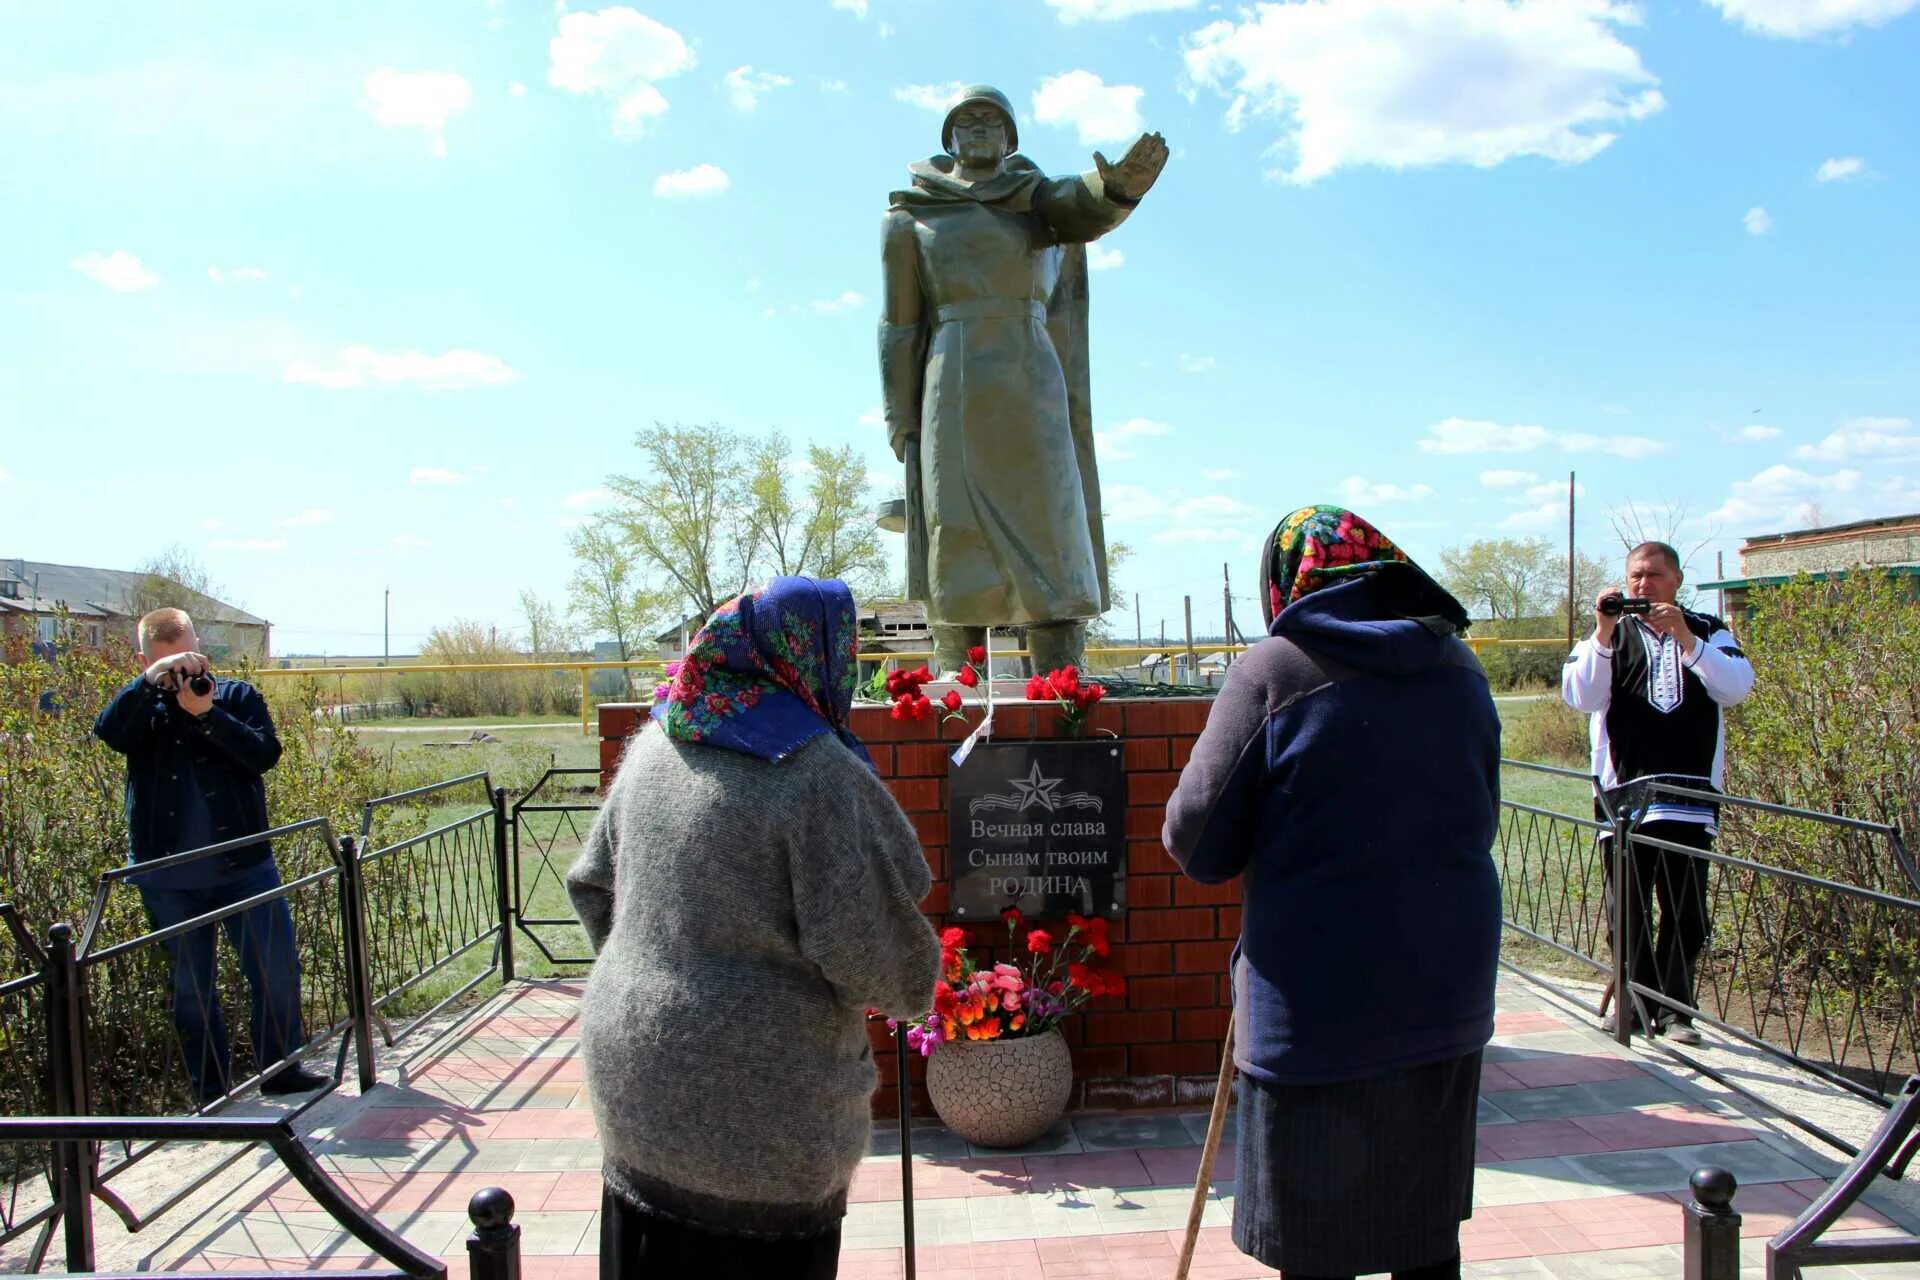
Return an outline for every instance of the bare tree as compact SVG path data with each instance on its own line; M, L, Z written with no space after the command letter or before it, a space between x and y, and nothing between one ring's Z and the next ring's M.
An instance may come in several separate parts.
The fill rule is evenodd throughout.
M124 593L123 606L128 614L136 618L159 608L179 608L191 614L204 613L208 605L217 603L222 588L212 580L210 574L188 549L179 544L173 544L137 566L135 572L142 574L142 580Z

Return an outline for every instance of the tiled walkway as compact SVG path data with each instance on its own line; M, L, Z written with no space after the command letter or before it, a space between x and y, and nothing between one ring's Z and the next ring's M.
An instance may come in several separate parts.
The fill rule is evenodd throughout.
M1823 1185L1812 1171L1721 1104L1701 1103L1524 990L1502 985L1497 1033L1483 1080L1474 1215L1462 1232L1470 1276L1680 1277L1681 1208L1688 1172L1703 1163L1724 1166L1737 1175L1746 1235L1754 1245L1783 1226ZM309 1139L328 1168L384 1221L464 1275L467 1197L485 1185L505 1186L517 1203L527 1280L595 1274L600 1186L593 1116L586 1104L576 1034L577 985L511 987L460 1036L417 1064L408 1083L320 1109ZM1013 1153L978 1150L936 1125L916 1128L914 1184L919 1274L944 1280L1037 1280L1068 1277L1162 1280L1173 1273L1207 1116L1201 1111L1074 1115L1035 1146ZM170 1240L144 1264L209 1271L270 1261L289 1270L360 1266L366 1255L286 1177L266 1168L214 1210L169 1231ZM896 1132L882 1125L853 1185L840 1274L852 1280L901 1276L902 1209ZM1275 1274L1242 1256L1230 1242L1234 1152L1222 1151L1192 1274L1195 1280L1226 1280ZM1887 1219L1863 1209L1842 1222L1843 1233L1885 1229ZM1875 1269L1873 1280L1912 1280L1920 1267Z

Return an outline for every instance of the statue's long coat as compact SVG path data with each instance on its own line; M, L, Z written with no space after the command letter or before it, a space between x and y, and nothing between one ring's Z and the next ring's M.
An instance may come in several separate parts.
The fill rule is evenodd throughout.
M915 185L892 195L883 235L885 306L880 333L884 412L895 452L907 466L909 596L926 601L931 623L959 625L1025 624L1093 618L1109 608L1105 546L1088 393L1086 243L1118 225L1130 209L1106 197L1097 173L1049 180L1024 156L1014 155L998 177L976 185L957 180L949 156L910 166Z

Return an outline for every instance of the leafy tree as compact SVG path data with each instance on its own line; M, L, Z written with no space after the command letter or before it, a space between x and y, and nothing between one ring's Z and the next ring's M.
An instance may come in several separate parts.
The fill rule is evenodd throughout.
M872 591L886 575L887 561L874 514L864 462L851 445L832 450L817 445L808 447L811 476L808 493L810 556L803 562L816 577L845 579L858 595Z
M558 660L577 647L578 638L571 623L559 609L529 588L519 592L519 600L526 629L528 652L534 661Z
M575 570L569 585L569 602L576 621L591 634L611 637L615 641L622 661L630 661L645 632L647 622L675 602L673 594L650 589L642 574L639 553L620 535L620 527L608 520L580 526L570 537L569 544L575 559ZM627 675L628 691L632 688L630 671Z
M1441 553L1440 581L1477 619L1512 622L1546 613L1551 601L1556 568L1564 582L1564 560L1555 559L1552 546L1543 538L1480 540L1461 548L1449 548Z
M138 565L134 571L144 576L139 584L126 592L122 604L134 619L159 608L179 608L191 614L202 613L208 605L216 602L222 588L214 582L206 568L182 545L174 544Z
M714 424L690 427L657 425L636 436L636 443L650 464L649 476L614 475L606 483L621 501L607 519L641 565L671 579L700 612L709 613L748 584L758 536L753 525L754 460L743 438ZM612 599L603 569L596 599Z

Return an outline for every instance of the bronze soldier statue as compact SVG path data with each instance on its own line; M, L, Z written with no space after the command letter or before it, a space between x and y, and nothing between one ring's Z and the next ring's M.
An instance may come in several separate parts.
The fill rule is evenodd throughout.
M1022 625L1038 671L1083 661L1086 624L1110 607L1099 487L1089 406L1085 244L1118 226L1153 185L1169 154L1159 133L1143 135L1117 164L1096 152L1093 172L1051 180L1020 153L1012 105L1001 92L981 84L965 91L944 120L945 153L911 166L912 187L892 194L883 234L884 309L879 336L884 413L893 449L906 468L909 596L926 602L940 669L954 671L990 625Z

